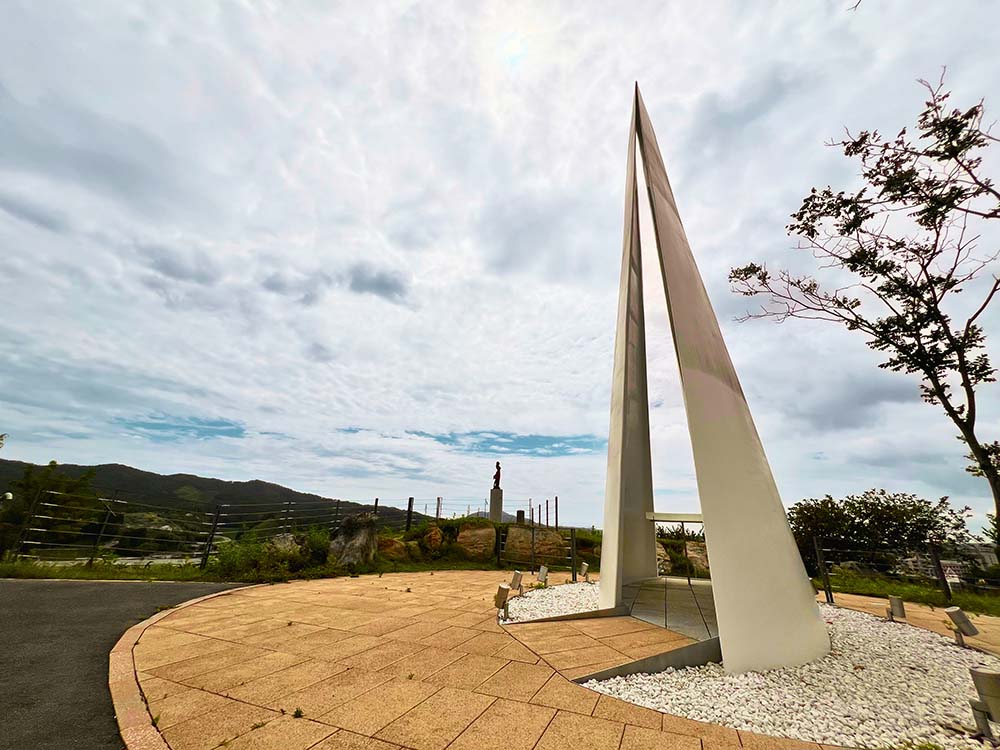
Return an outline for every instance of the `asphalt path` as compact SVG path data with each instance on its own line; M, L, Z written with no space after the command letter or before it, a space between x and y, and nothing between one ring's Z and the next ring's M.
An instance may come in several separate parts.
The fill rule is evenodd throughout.
M125 630L160 610L194 598L237 586L233 584L110 581L0 580L0 750L119 750L124 747L118 732L107 682L109 652Z

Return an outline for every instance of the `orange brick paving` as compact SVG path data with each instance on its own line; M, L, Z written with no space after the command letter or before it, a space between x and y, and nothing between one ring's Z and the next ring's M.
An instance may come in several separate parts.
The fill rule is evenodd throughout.
M491 599L508 574L498 571L439 571L297 582L238 590L176 610L147 627L133 649L134 666L152 718L172 750L307 750L491 750L730 750L820 749L815 743L767 737L663 714L584 689L567 679L688 643L685 637L627 617L499 627Z

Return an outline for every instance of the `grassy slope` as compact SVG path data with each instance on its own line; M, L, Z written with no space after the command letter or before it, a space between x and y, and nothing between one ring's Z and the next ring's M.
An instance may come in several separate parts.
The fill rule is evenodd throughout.
M958 606L968 612L996 615L1000 615L1000 596L958 591L954 591L951 600L947 600L939 589L910 582L899 581L869 576L839 574L831 578L831 588L836 592L865 595L886 598L890 595L898 596L905 601L925 604L937 607ZM822 579L814 579L814 584L822 591Z

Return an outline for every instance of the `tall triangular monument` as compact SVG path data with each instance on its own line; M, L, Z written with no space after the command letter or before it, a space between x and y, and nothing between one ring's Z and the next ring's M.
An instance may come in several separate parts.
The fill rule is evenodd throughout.
M653 522L646 516L653 511L638 192L636 143L640 152L691 440L709 559L723 662L728 673L770 669L807 663L828 654L830 643L764 451L683 228L648 114L636 85L629 139L625 191L624 236L614 362L601 566L601 608L623 605L623 584L657 575Z

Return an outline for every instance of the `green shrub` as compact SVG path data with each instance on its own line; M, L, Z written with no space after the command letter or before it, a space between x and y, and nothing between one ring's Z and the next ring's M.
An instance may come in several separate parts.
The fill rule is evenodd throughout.
M252 582L264 582L287 581L292 571L298 571L305 567L300 552L279 550L274 544L242 541L222 546L212 564L213 571L225 580L234 580Z
M330 535L328 529L320 528L313 528L306 532L299 543L304 561L310 566L326 564L328 559L330 542Z

